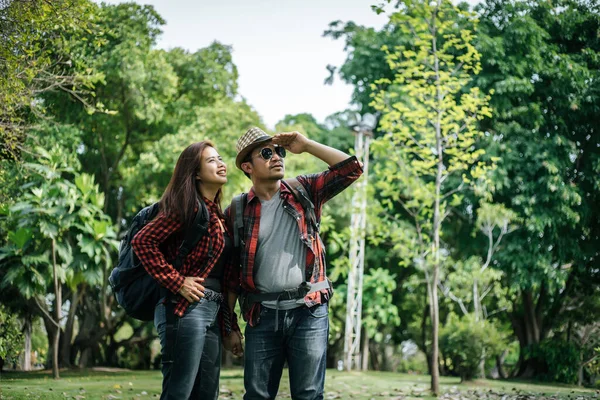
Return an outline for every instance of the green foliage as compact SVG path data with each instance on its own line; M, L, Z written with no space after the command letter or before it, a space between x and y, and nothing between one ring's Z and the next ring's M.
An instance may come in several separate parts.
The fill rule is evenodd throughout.
M181 48L176 48L164 53L166 60L172 67L178 78L176 101L172 102L170 113L176 126L182 127L189 123L193 123L196 115L193 111L201 107L208 106L226 98L232 99L237 95L238 79L238 71L232 60L232 48L214 41L210 46L200 49L193 54Z
M24 346L23 337L20 324L16 315L10 313L9 310L0 304L0 358L10 363L16 360L22 351Z
M111 253L117 247L116 236L109 221L102 211L104 199L92 177L88 175L75 173L69 166L64 165L65 158L60 148L55 147L49 151L38 149L41 155L42 164L27 163L31 173L30 181L24 186L24 193L19 202L11 206L8 216L8 226L12 227L8 233L7 244L0 249L0 262L4 270L4 275L1 283L2 287L17 286L21 294L27 298L40 294L45 295L51 282L53 257L56 256L59 267L57 272L59 280L75 286L85 278L92 284L98 283L104 276L96 272L111 266ZM65 178L62 174L74 174L74 183Z
M351 21L344 24L340 21L336 21L329 24L329 29L324 32L324 36L337 40L342 38L345 42L345 49L348 54L347 58L342 66L338 68L331 65L327 67L331 76L325 81L332 84L336 70L343 81L354 86L352 102L360 106L363 113L376 111L371 104L372 95L375 91L371 85L377 79L386 78L391 81L395 74L392 68L388 65L385 53L380 50L384 46L391 48L407 43L409 37L395 24L389 23L381 31L377 31L373 28L361 26Z
M446 359L450 361L451 368L460 376L463 381L472 379L477 375L480 364L483 359L487 357L494 357L500 353L506 346L505 339L496 327L493 322L485 320L483 321L478 321L471 315L464 316L460 318L455 314L451 313L447 321L443 326L440 333L440 348L441 352Z
M390 274L386 269L372 267L367 269L364 276L362 299L362 325L365 332L368 337L378 343L383 342L386 335L390 334L400 323L397 307L394 303L393 294L396 289L395 276ZM330 330L329 343L334 344L344 337L347 295L347 285L344 280L338 279L339 283L335 285L335 294L330 301ZM347 276L348 265L344 273Z
M579 350L576 344L558 339L548 339L541 342L537 345L532 345L526 349L526 357L534 362L538 364L538 371L537 378L546 381L559 382L571 384L577 383L577 376L579 369Z
M89 69L77 55L78 38L84 34L90 33L90 45L99 46L103 40L94 22L93 15L98 6L88 0L59 0L51 2L36 1L7 1L0 10L0 30L2 34L2 46L0 46L0 87L0 159L18 160L21 156L23 143L28 133L26 129L35 123L35 118L46 114L47 105L39 97L53 92L64 92L88 106L94 84L103 77Z
M426 355L420 351L410 357L401 359L397 368L397 372L402 373L425 375L428 373L428 368Z
M473 31L465 28L457 31L454 23L455 19L462 20L463 25L475 23L474 17L454 7L445 0L439 15L428 24L426 15L433 15L435 7L424 2L416 2L404 11L392 14L391 22L398 25L411 40L405 45L384 49L388 65L394 73L394 79L383 78L374 82L373 89L380 85L384 88L374 92L372 105L382 113L380 127L388 133L373 142L373 152L376 162L373 169L376 179L375 185L384 208L396 222L407 217L415 225L416 233L409 241L409 251L419 250L414 260L423 259L449 210L461 203L460 191L467 187L478 187L491 165L482 158L485 151L476 144L484 134L478 130L478 121L492 114L488 105L489 99L476 88L466 90L474 75L480 71L480 56L473 44ZM432 36L430 29L436 29L436 35Z

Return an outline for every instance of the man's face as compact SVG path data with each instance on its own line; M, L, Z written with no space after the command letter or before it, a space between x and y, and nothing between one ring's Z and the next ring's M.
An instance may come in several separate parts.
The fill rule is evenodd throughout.
M253 179L260 180L279 180L283 178L285 169L284 163L285 151L282 147L274 145L270 143L267 143L254 148L250 155L251 158L249 162L242 165L245 171L252 175Z

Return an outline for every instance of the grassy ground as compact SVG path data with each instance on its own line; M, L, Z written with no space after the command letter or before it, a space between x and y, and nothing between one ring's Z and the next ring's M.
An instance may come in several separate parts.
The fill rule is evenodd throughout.
M118 371L86 370L84 371L62 371L60 380L56 381L51 378L51 373L47 371L25 373L21 372L6 372L0 375L0 400L17 399L149 399L159 397L161 381L160 373L156 371ZM351 399L355 400L386 399L431 399L427 392L430 377L379 372L351 373L328 370L327 374L325 399ZM600 395L597 391L564 386L511 381L477 381L462 385L456 378L441 378L442 399L495 399L502 400L517 399L521 400L546 399L599 399ZM239 369L222 371L220 400L243 399L243 372ZM286 373L282 379L278 398L286 399L290 397Z

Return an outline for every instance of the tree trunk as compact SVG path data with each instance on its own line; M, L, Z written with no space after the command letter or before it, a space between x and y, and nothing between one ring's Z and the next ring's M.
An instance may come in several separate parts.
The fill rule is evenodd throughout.
M53 379L59 379L59 354L60 332L61 309L62 305L61 285L57 275L56 252L55 240L53 238L52 243L53 271L55 298L55 317L57 325L55 328L53 351Z
M485 367L485 361L486 359L485 354L485 350L483 355L482 353L482 355L479 366L479 379L484 379L486 378Z
M526 359L525 355L527 348L538 345L544 339L547 334L547 330L542 329L544 321L542 310L545 299L545 289L542 287L536 303L534 299L534 293L531 289L522 291L520 298L521 299L522 311L518 304L513 305L515 310L511 316L511 322L515 333L519 341L520 347L520 351L517 376L524 378L530 378L536 375L538 367L536 359Z
M60 358L62 367L71 367L73 360L72 353L72 345L74 326L76 314L80 299L80 295L79 288L77 288L71 295L70 306L64 333L61 338Z
M27 316L24 320L24 325L23 329L24 333L24 352L22 368L23 371L29 371L32 369L31 362L31 356L32 346L31 342L32 328L32 324L31 317Z
M504 361L509 351L505 349L503 353L500 355L496 356L496 365L498 374L501 379L507 379L508 377L505 370L504 369Z
M427 299L427 303L424 308L422 317L421 326L421 345L423 353L425 354L428 368L428 372L430 375L432 374L431 355L427 347L427 317L429 314L429 299Z
M437 168L435 182L435 187L433 225L433 243L432 254L434 258L434 263L430 289L431 305L432 341L432 358L431 390L434 396L439 396L439 344L438 340L439 332L439 320L438 285L440 265L440 235L442 219L440 206L442 177L444 169L441 125L442 121L442 103L443 97L440 86L439 62L437 50L437 31L436 20L438 12L441 6L441 0L437 0L437 4L431 16L432 46L432 54L434 58L435 83L436 87L436 112L435 131L437 159Z
M366 329L363 328L363 333L362 338L363 338L362 359L362 371L366 371L368 370L369 362L369 338Z
M372 368L376 371L380 371L381 369L380 355L381 351L381 346L380 346L375 342L369 342L370 363L372 364Z
M436 279L432 279L433 282L428 283L430 295L430 312L432 324L432 336L431 367L431 391L435 396L439 396L439 384L438 339L438 324L439 318L438 313L437 290L432 287ZM434 274L437 278L437 267L434 268Z

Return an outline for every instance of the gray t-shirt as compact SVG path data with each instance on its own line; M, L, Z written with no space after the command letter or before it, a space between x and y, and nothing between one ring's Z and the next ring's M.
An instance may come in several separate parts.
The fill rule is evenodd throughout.
M305 280L306 256L307 249L301 241L296 220L284 208L284 203L280 196L280 190L269 200L265 201L261 200L261 212L258 243L255 259L255 266L256 270L255 281L256 287L263 293L281 292L285 289L295 288ZM296 300L279 301L279 309L292 309L300 306ZM274 308L278 305L276 301L264 301L263 305L270 308Z

